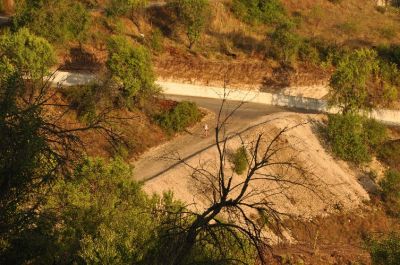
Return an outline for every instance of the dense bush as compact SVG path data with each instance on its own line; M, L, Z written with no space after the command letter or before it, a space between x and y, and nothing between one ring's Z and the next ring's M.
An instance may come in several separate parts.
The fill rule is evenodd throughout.
M330 104L338 106L342 111L343 113L352 112L356 112L362 109L370 108L369 96L367 86L370 80L376 75L379 70L379 63L377 59L377 54L374 50L368 49L360 49L348 54L341 58L336 69L331 78L330 83L331 90L330 93Z
M87 85L71 87L66 88L61 91L70 103L72 108L76 110L79 119L84 122L90 123L96 119L97 115L97 110L103 102L105 98L103 95L102 86L95 84L89 84ZM109 98L107 99L111 101L113 99Z
M266 24L276 23L280 23L286 20L286 13L280 1L278 0L234 0L232 4L232 9L235 15L240 19L248 23L255 24L261 23Z
M371 159L371 154L378 145L382 144L386 137L386 130L384 126L375 121L367 120L359 116L352 114L346 114L344 115L330 115L329 117L327 129L327 138L331 145L333 152L340 158L357 163L366 162Z
M56 61L55 53L52 46L51 46L46 39L33 35L28 29L24 28L13 34L8 33L1 36L0 39L0 50L2 63L10 64L14 67L26 77L36 80L41 78L47 74L50 67L54 65Z
M383 239L379 240L371 240L368 243L368 247L372 260L372 265L396 265L400 264L400 236L397 234L390 234L389 236Z
M106 10L107 14L111 16L120 16L128 14L130 12L134 12L140 8L144 7L146 5L147 1L148 0L109 0L108 3Z
M90 17L89 13L86 9L85 5L77 1L60 0L56 1L50 0L33 1L25 0L20 0L17 5L15 16L13 16L13 23L15 28L27 27L36 34L44 37L50 41L56 43L62 43L68 40L73 40L84 41L90 22Z
M387 131L386 126L373 119L365 119L363 122L363 133L364 141L371 150L377 150L378 147L382 145L382 143L386 140L387 136Z
M396 45L392 44L394 45L382 45L377 48L378 53L380 57L387 61L392 62L400 66L400 45Z
M304 41L300 44L298 54L300 59L305 62L311 63L316 65L316 64L320 63L321 59L320 57L320 53L316 46L311 42L309 41Z
M239 148L231 155L230 160L233 165L233 169L236 174L240 175L244 173L247 170L248 166L248 156L246 148L243 146Z
M288 64L292 63L296 60L302 43L302 39L294 32L294 24L290 22L284 23L279 25L269 36L271 39L271 53L276 59Z
M384 162L391 167L400 170L400 140L396 140L394 141L389 141L383 144L378 150L379 150L378 157L380 160Z
M396 217L400 217L400 172L396 170L389 170L386 174L384 179L381 180L379 184L380 184L382 194L382 198L385 204L385 206L389 214L394 216Z
M179 103L171 110L156 116L155 118L159 125L167 132L171 134L185 130L189 126L197 122L201 119L201 113L196 104L191 102L184 101Z
M109 41L108 45L109 57L107 62L107 66L112 78L120 89L121 93L121 97L127 106L131 105L133 100L139 100L150 96L159 91L155 83L155 77L152 66L149 52L142 46L135 46L122 36L114 36Z
M179 22L184 26L189 43L190 50L194 44L198 42L204 30L210 16L210 9L208 0L173 0L170 4L174 9L178 18Z

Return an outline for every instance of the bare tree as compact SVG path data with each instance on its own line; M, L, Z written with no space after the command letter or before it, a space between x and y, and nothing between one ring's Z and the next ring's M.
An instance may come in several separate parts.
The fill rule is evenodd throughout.
M190 206L176 212L176 219L170 220L173 224L165 224L170 228L166 234L169 250L164 250L163 264L179 265L184 264L196 264L187 261L191 252L199 245L212 245L218 252L215 257L227 257L229 264L248 264L238 258L226 256L224 245L234 243L238 249L244 252L248 250L249 245L254 249L261 264L266 264L265 254L271 245L271 232L278 236L282 235L282 219L290 214L281 211L272 199L276 196L286 196L292 188L300 187L316 193L318 189L312 170L299 156L299 152L289 145L285 139L287 132L305 123L288 125L283 128L259 133L253 140L247 141L239 134L228 136L226 128L229 120L244 103L239 104L230 112L224 114L224 108L227 102L224 96L218 115L215 131L215 144L218 156L214 169L206 164L194 166L181 158L178 159L192 170L191 180L200 197L207 201L209 206L204 209L190 210L195 207ZM240 143L247 151L247 172L241 176L233 172L229 154L229 144L234 138L239 139Z

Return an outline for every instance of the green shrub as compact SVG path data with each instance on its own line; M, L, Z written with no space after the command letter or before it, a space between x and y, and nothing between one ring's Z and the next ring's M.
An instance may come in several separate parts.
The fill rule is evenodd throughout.
M189 43L189 50L199 41L209 19L211 10L210 11L209 0L173 0L170 5L174 8L180 23L184 26Z
M368 247L371 257L373 265L396 265L400 264L400 236L394 233L383 239L379 240L371 240L368 243Z
M363 117L352 114L347 114L343 115L330 115L329 117L327 129L327 138L331 145L333 152L340 158L357 163L368 162L371 158L371 153L373 153L377 146L383 143L386 138L386 128L382 125L375 121L361 118Z
M396 140L394 141L390 141L383 144L378 150L378 158L382 161L384 162L391 167L395 168L400 171L400 140Z
M320 61L320 54L317 48L311 43L307 41L303 41L299 47L299 57L302 61L307 62L314 64L318 64Z
M400 172L396 170L389 170L386 174L384 179L382 179L380 183L382 198L385 204L386 209L389 214L396 217L400 217Z
M72 108L77 111L77 115L80 121L90 123L96 118L96 114L98 105L100 99L99 86L95 84L88 84L90 85L77 86L65 88L62 92L67 99L70 103Z
M177 104L174 108L169 111L156 116L155 119L158 123L167 133L171 134L185 130L189 126L199 121L200 121L202 115L196 104L192 102L183 101Z
M286 13L283 6L279 0L234 0L232 4L232 9L234 14L240 19L248 23L253 24L271 24L280 23L287 19L286 17Z
M107 62L107 66L112 78L121 90L121 97L127 106L131 106L133 100L140 101L140 99L146 98L158 92L158 88L155 84L155 77L152 66L150 54L144 46L135 46L131 43L123 36L114 36L109 41L108 45L109 57Z
M386 26L379 29L379 33L381 37L386 39L391 40L396 37L397 33L395 28L390 26Z
M130 12L133 13L143 7L147 4L147 0L109 0L108 4L106 8L106 14L109 16L121 16L126 15Z
M57 1L49 0L33 1L23 0L18 3L13 21L14 27L18 29L22 27L27 27L36 34L44 37L48 40L54 43L62 43L69 40L74 40L83 41L85 37L90 24L90 15L84 4L83 4L78 1L58 0Z
M389 62L391 62L397 64L399 67L400 65L400 45L389 45L391 46L386 45L382 45L377 48L377 50L379 57Z
M341 31L346 34L355 34L358 30L359 29L357 23L352 21L348 21L350 22L345 22L337 25L336 27Z
M384 142L387 138L387 131L386 126L373 119L365 119L363 123L363 133L364 141L371 150L375 150L384 143Z
M379 62L376 51L371 49L359 49L347 54L341 58L335 71L331 77L330 82L330 93L329 104L334 105L339 107L344 114L349 112L356 113L360 110L371 108L371 102L370 100L371 96L368 89L368 85L374 80L374 77L379 75Z
M230 160L233 165L233 169L236 174L240 175L244 173L247 170L248 166L248 156L246 148L243 146L241 146L231 155Z
M156 52L161 52L163 49L163 36L162 32L158 29L155 29L152 33L150 37L150 41L149 45L152 50Z
M333 151L337 156L343 159L358 163L365 162L370 160L370 155L367 147L362 136L362 121L360 117L355 115L347 114L342 116L340 115L330 115L327 128L327 135Z
M271 39L271 45L272 43L271 50L272 54L276 59L289 64L293 63L297 58L302 41L300 37L294 32L294 24L290 22L284 23L276 27L276 29L269 35Z

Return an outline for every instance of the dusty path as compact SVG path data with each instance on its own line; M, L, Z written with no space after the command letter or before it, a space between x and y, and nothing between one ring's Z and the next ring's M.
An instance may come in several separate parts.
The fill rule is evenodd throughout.
M154 148L143 154L138 161L133 161L135 176L135 180L146 181L159 176L177 166L176 160L172 159L178 157L188 159L215 145L215 135L213 129L216 124L216 114L219 110L222 100L176 96L168 96L168 98L176 100L189 100L197 103L201 107L209 110L210 112L205 118L202 123L191 128L185 133L160 146ZM232 119L230 120L228 134L234 134L245 131L250 128L256 125L255 122L259 120L263 116L284 111L286 109L278 107L252 103L246 103L238 109ZM239 103L230 101L224 109L225 113L231 112ZM206 122L210 128L210 136L204 137L203 126Z

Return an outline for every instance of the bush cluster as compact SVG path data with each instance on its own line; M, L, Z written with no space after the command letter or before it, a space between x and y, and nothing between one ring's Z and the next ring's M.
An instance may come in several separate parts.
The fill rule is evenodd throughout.
M167 133L171 134L185 130L189 126L199 121L200 121L202 115L199 109L195 103L191 102L184 101L179 103L171 110L161 114L155 116L155 120Z
M77 1L58 0L58 1L47 0L37 1L31 1L21 0L16 7L16 11L13 20L14 27L17 29L24 27L28 28L37 35L44 37L52 43L62 43L69 40L75 40L82 41L85 37L90 24L90 15L84 4Z
M378 156L380 160L384 162L391 167L400 170L400 140L396 140L392 141L389 141L383 144L378 150Z
M244 173L248 167L248 156L246 148L243 146L241 146L231 155L230 160L233 166L233 169L236 174L240 175Z
M372 260L372 264L377 265L398 265L400 261L400 235L392 233L385 238L378 240L369 240L368 245L369 250Z
M235 15L240 19L248 23L253 24L264 24L279 23L286 19L286 13L283 6L279 0L234 0L232 4L232 9Z
M121 98L124 104L130 107L132 103L132 100L139 101L144 98L151 96L158 92L158 88L155 84L155 77L152 66L150 54L146 48L142 46L134 46L128 39L123 36L113 36L109 41L108 45L109 57L107 62L107 66L112 78L121 91Z
M386 209L389 214L396 217L400 217L400 172L396 170L392 169L388 170L384 178L380 181L379 186L380 184L381 190L382 198L385 204Z
M328 125L326 129L327 137L335 154L342 159L358 163L367 162L371 160L371 155L378 145L382 144L386 138L386 130L385 126L373 120L366 119L354 114L346 114L342 115L329 115Z

